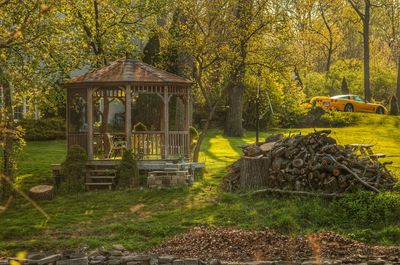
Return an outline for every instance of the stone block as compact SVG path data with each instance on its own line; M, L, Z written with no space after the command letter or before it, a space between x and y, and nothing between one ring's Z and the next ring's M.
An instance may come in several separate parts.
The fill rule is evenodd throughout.
M40 260L47 257L46 256L43 252L39 252L37 253L32 253L28 254L27 258L33 260Z
M184 264L187 265L199 265L199 260L197 259L184 259Z
M121 259L114 259L112 260L108 260L107 264L110 265L120 265L121 263Z
M57 254L55 255L49 256L41 259L37 261L37 263L38 265L42 265L46 264L53 263L61 259L61 255Z
M121 258L121 261L124 262L129 262L136 261L134 262L141 261L139 262L145 261L149 261L150 259L150 257L146 255L136 255L134 256L125 256Z
M60 260L56 261L56 265L88 265L88 259L87 257L83 257L83 258L70 259Z
M378 260L368 260L367 264L370 265L384 265L385 263L385 261L381 259L376 259Z
M246 265L274 265L274 262L272 261L256 261L252 262L246 262Z
M172 264L173 265L184 265L184 263L185 265L184 260L181 259L177 259L173 261Z
M159 256L158 259L158 263L161 264L172 263L175 258L172 256L166 255L168 256Z
M111 256L122 256L123 255L122 251L118 250L110 250L109 253Z
M126 265L142 265L143 263L143 261L129 261L131 262L127 262Z

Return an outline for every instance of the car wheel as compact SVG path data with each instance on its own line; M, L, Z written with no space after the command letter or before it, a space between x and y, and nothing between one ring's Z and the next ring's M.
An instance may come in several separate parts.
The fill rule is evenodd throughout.
M353 112L354 110L354 108L352 104L346 104L344 110L346 112Z
M384 109L382 107L378 107L376 111L377 114L384 114Z

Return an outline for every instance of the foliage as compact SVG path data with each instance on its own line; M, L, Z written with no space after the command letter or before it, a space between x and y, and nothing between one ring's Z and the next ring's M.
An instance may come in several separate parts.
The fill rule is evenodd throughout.
M351 227L357 224L358 227L371 228L384 226L388 224L396 224L400 219L400 193L392 192L388 192L377 194L370 192L359 192L355 194L346 196L342 199L335 201L332 206L332 212L336 212L335 218L343 223L343 224Z
M86 152L80 145L74 145L69 148L66 159L62 164L62 172L65 178L62 186L62 190L71 193L83 191L85 186L85 175L84 173L86 165L87 160L87 156Z
M6 140L6 135L12 135L13 142L12 151L11 149L12 155L10 160L11 164L11 172L14 176L15 171L17 171L17 159L18 155L22 153L23 149L26 144L24 137L24 132L22 128L18 126L13 130L11 131L5 127L0 120L0 165L2 165L0 168L0 174L4 174L4 160ZM1 185L9 185L5 183L0 183L0 198L2 198L2 192L6 192Z
M318 124L321 126L322 124L328 127L342 127L347 126L356 125L360 119L360 116L356 114L352 113L343 112L337 111L325 111L325 113L321 116L320 121L322 123Z
M65 120L58 118L50 118L48 119L40 119L36 120L32 119L24 119L17 122L24 130L25 132L24 138L27 140L31 140L35 141L40 140L51 140L64 139L66 130L65 125Z
M128 150L125 150L123 154L122 159L118 167L118 172L117 187L121 189L126 188L128 188L134 186L139 186L139 173L138 169L137 162L134 158L132 152Z

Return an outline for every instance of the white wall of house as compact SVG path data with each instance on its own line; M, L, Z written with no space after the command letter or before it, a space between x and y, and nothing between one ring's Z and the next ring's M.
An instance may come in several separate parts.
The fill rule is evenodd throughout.
M22 103L18 105L13 107L13 116L15 120L19 120L23 118L29 118L27 114L32 114L32 118L35 119L39 119L40 117L40 112L38 107L37 104L30 104L33 105L33 109L31 109L28 103L29 103L27 97L23 96L22 97L21 101ZM0 108L4 108L4 91L2 86L0 86Z

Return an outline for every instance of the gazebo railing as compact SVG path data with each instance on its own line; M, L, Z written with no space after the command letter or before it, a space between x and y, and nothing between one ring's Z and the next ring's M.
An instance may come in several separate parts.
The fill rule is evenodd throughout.
M188 147L189 141L189 132L183 131L170 131L169 134L169 148L168 153L170 157L179 158L187 158L187 157L189 153L189 145Z
M164 131L137 131L132 133L131 143L132 145L132 152L138 159L149 160L165 159L165 148L166 144ZM185 131L170 131L168 134L168 159L189 158L190 149L189 144L189 132ZM108 157L113 145L113 141L126 141L126 137L124 133L94 133L93 138L93 147L96 157L102 159L114 159L114 156ZM78 144L84 148L87 148L87 133L68 133L68 145ZM121 157L120 151L117 156L117 157Z
M138 132L132 132L132 151L134 155L140 159L146 159L150 160L155 159L161 159L164 155L164 148L165 144L164 137L164 132L158 131L140 131Z
M135 155L142 159L161 159L165 158L165 135L163 131L145 131L141 132L132 132L132 150ZM189 154L189 132L179 131L170 131L168 139L168 158L171 159L184 158L188 158Z
M67 143L69 147L73 145L80 145L83 149L87 150L87 133L85 132L69 132L67 136Z

